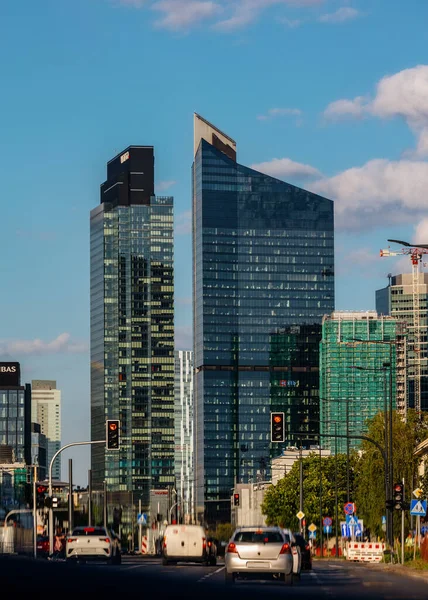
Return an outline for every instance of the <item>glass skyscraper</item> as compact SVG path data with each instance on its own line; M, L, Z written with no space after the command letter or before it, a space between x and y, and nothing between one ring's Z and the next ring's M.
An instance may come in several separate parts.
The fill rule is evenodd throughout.
M91 211L91 440L105 440L105 425L108 418L120 419L120 451L106 450L103 444L92 446L92 480L94 489L101 489L105 479L108 491L133 493L136 500L141 498L144 511L149 509L151 488L166 488L174 484L174 340L173 285L173 198L154 196L154 152L151 146L130 146L107 164L107 180L101 187L101 205Z
M276 335L284 327L321 323L322 317L334 309L334 202L236 163L236 142L199 116L195 114L193 181L193 277L195 392L195 455L197 514L209 523L230 518L230 496L235 483L254 481L261 475L270 476L269 459L279 451L278 446L270 443L270 411L282 408L290 418L291 405L299 401L299 397L284 396L279 403L277 390L294 361L281 365L274 357L278 352ZM309 395L310 386L301 387ZM310 370L309 362L303 367Z

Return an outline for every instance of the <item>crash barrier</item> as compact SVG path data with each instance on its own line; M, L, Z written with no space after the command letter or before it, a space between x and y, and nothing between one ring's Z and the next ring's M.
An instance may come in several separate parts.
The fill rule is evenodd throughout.
M381 562L387 544L380 542L347 542L345 548L345 555L347 560L366 562Z

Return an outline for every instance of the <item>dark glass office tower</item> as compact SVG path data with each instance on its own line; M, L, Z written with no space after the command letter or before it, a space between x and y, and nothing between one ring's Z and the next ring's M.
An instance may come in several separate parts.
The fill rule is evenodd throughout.
M101 185L101 203L91 214L91 440L105 440L105 423L108 418L120 419L120 451L106 450L104 445L92 445L92 477L94 489L101 489L106 479L108 492L133 492L136 503L141 497L143 510L149 509L150 488L166 488L174 483L174 324L173 301L173 198L154 196L154 152L151 146L130 146L107 164L107 181Z
M323 315L332 311L334 306L334 218L332 201L250 169L236 163L236 142L199 116L195 114L193 181L194 340L196 437L195 450L197 508L199 516L210 523L230 519L230 495L236 482L256 481L258 476L270 477L269 457L279 452L278 445L270 444L270 411L283 407L289 421L293 412L290 407L311 392L312 383L302 385L300 398L282 392L280 403L278 389L282 380L297 381L298 376L289 377L294 366L311 370L310 359L301 365L288 358L284 365L278 364L279 342L291 345L290 331L287 339L274 338L280 328L321 323ZM304 330L298 335L311 336L317 334ZM315 407L313 415L317 418L319 408ZM300 337L295 344L301 345Z

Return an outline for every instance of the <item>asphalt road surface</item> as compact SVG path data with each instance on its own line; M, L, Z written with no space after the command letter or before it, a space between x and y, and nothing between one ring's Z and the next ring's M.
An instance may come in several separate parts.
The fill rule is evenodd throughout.
M290 588L280 581L239 581L229 586L225 585L224 565L221 561L214 567L194 564L162 565L160 559L137 556L124 556L122 564L117 566L98 564L81 565L11 556L0 556L0 590L4 599L25 598L29 600L39 598L61 600L65 598L100 600L124 597L132 597L135 592L142 600L159 598L215 600L248 600L279 596L296 599L397 600L428 600L428 579L416 578L400 573L393 573L387 566L356 564L338 560L314 561L313 571L302 572L300 579L296 579Z

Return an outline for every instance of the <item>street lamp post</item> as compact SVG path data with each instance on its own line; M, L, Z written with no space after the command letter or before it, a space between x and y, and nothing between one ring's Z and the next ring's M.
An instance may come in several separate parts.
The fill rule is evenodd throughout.
M388 459L389 449L388 440L389 436L388 431L389 418L388 420L387 402L386 379L386 369L391 363L383 363L383 367L377 368L360 367L360 366L353 365L349 368L361 371L383 372L384 378L383 376L384 408L384 444L386 459L384 474L385 494L385 507L389 498L389 488L388 484L390 476L389 472L390 464ZM389 522L390 518L390 512L386 509L386 517L387 521L386 530L387 538L391 543L390 534Z
M397 344L397 340L365 340L358 338L352 338L349 341L350 345L355 342L360 343L389 345L389 366L390 370L389 387L389 405L388 416L389 432L388 436L389 446L387 453L388 465L388 499L392 499L393 473L393 404L393 399L392 369L393 361L392 346ZM390 510L387 528L387 535L390 546L393 546L393 511Z

